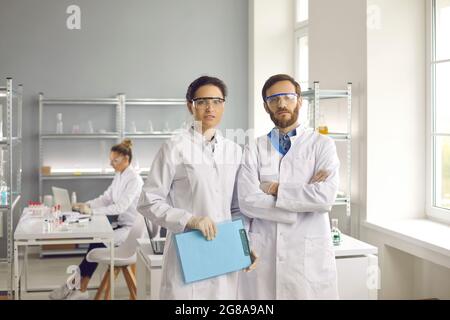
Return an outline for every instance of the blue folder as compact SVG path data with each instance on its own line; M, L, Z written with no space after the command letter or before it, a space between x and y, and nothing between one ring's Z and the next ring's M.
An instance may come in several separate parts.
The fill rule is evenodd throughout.
M217 276L242 269L248 267L251 263L249 246L247 236L241 219L217 224L218 231L215 239L209 241L205 239L201 232L196 230L174 235L184 277L185 283L189 283Z

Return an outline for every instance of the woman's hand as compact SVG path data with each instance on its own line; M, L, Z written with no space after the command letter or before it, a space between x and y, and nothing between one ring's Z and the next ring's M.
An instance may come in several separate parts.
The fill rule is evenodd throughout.
M202 232L203 236L208 240L212 240L216 237L217 233L217 229L216 225L212 219L207 216L193 216L188 222L186 226L191 229L196 229Z
M252 262L250 266L245 269L244 268L244 272L250 272L254 270L257 266L259 258L253 250L251 250L250 257Z
M72 206L72 210L75 211L80 212L82 214L92 214L92 210L88 204L84 203L76 203Z

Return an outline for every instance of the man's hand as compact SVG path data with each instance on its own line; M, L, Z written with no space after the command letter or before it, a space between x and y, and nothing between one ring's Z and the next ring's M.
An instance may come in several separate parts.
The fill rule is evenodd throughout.
M245 269L244 268L244 272L250 272L254 270L257 266L259 258L253 250L251 250L250 257L252 262L250 266Z
M213 220L207 216L193 216L188 222L186 226L191 229L196 229L202 232L203 236L208 240L213 240L216 236L217 232L217 228Z
M260 189L265 193L270 195L277 196L278 189L279 183L277 182L262 182L260 185Z
M330 174L328 171L324 170L319 170L311 179L309 183L310 184L312 184L318 182L322 182L326 181L326 180Z

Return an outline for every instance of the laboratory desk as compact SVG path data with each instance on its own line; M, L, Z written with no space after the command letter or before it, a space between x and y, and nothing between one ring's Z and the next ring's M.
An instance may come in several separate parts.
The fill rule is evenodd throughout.
M162 254L156 255L153 251L149 238L143 238L141 239L137 239L138 244L136 254L137 254L136 271L137 295L137 300L144 300L146 299L159 300L159 292L161 280L163 256ZM150 296L147 296L147 284L150 283Z
M114 232L106 216L100 215L93 215L90 222L76 223L70 224L66 226L62 225L50 231L46 230L43 217L34 215L25 209L19 221L14 234L14 270L13 274L14 292L14 299L20 299L20 294L26 286L21 285L21 276L24 274L26 284L28 257L27 246L34 246L60 244L103 243L110 248L110 266L112 271L114 266ZM21 269L19 263L19 247L25 247L24 260ZM111 272L111 299L114 299L114 272Z
M378 296L379 282L378 254L378 249L371 245L346 235L343 235L341 244L334 247L338 277L338 287L340 299L351 300L376 300ZM159 291L160 287L163 256L154 254L149 239L138 239L136 275L137 279L137 299L151 299L155 300L159 299ZM150 284L150 295L148 295L147 285Z

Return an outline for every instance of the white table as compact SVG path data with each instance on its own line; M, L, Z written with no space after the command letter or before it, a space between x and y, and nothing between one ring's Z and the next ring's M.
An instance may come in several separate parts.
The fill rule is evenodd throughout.
M334 246L336 260L338 279L338 284L339 298L347 300L376 300L378 296L378 286L380 278L378 264L378 248L371 245L346 235L342 235L342 243L338 246Z
M338 246L334 246L338 277L338 287L340 299L357 300L365 299L372 300L377 300L377 286L372 287L368 285L368 277L372 276L375 277L374 282L378 283L379 279L378 268L377 248L371 245L346 235L342 235L342 243ZM163 256L154 254L149 239L138 239L136 275L137 279L137 299L151 299L155 300L159 299L159 292L162 272ZM147 295L147 287L148 279L150 282L150 296Z
M83 223L77 223L71 224L64 228L57 228L50 232L45 229L43 218L40 216L34 216L25 210L16 228L14 235L14 299L20 299L20 283L22 272L19 272L19 247L25 247L37 245L94 243L103 243L109 246L110 250L110 268L114 271L114 232L106 216L92 216L91 221ZM114 299L114 272L110 272L111 294L111 299ZM27 250L25 250L23 267L22 270L27 275Z
M162 268L163 258L163 254L155 255L148 238L143 238L141 239L137 239L138 244L136 254L137 252L136 272L137 294L137 299L140 300L150 299L154 300L158 300L161 281ZM147 283L150 282L150 296L147 298Z

